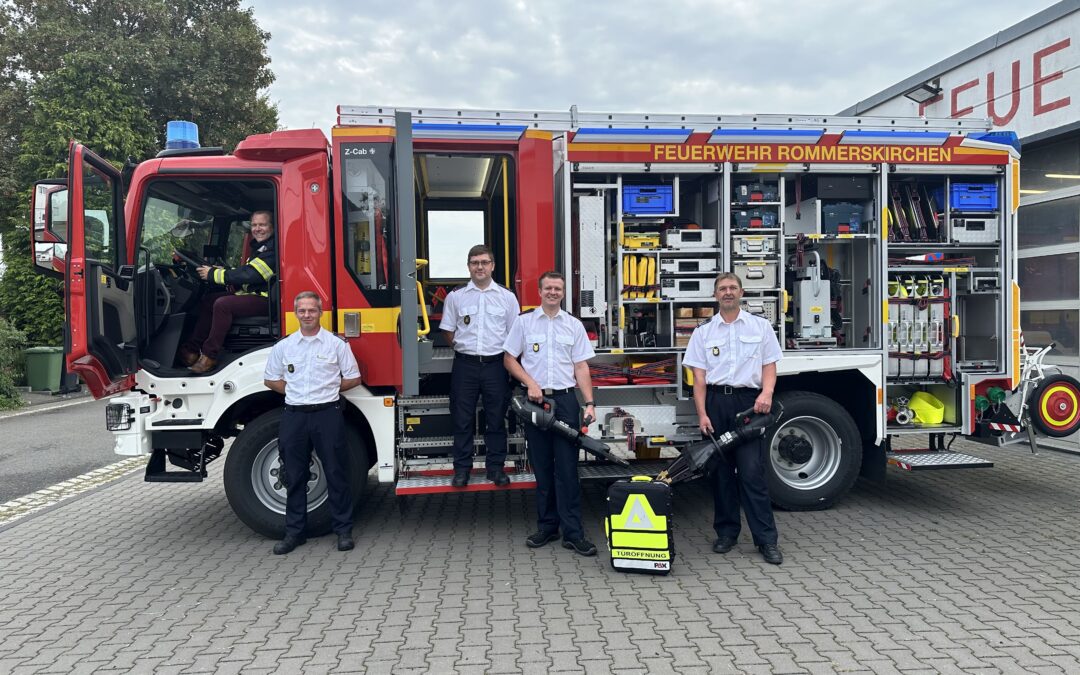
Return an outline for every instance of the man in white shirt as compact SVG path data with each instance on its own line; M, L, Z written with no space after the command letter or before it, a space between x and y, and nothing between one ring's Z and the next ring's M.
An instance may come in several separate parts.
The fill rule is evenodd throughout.
M264 384L270 389L285 396L285 408L280 423L278 443L285 471L285 482L287 494L284 538L274 546L273 552L278 555L287 554L306 541L308 467L313 446L320 460L328 489L328 500L339 551L352 550L353 507L347 467L345 431L340 393L359 385L361 378L356 360L348 344L342 339L321 327L322 302L317 292L305 291L296 296L293 307L301 328L276 343L268 357L264 373Z
M595 355L582 322L561 309L565 283L565 277L559 272L546 272L539 279L541 308L518 315L504 344L506 369L526 387L529 400L540 403L545 397L554 400L556 418L573 427L579 426L580 409L574 387L580 388L585 400L585 417L595 419L591 378L587 361ZM596 555L596 547L585 538L581 518L581 494L577 469L578 449L565 439L526 423L525 428L527 447L537 484L538 531L528 537L525 543L533 549L557 539L561 528L564 547L586 556Z
M454 475L452 481L453 487L464 487L468 482L473 463L475 423L477 400L483 398L485 427L484 435L487 478L499 486L509 485L510 480L503 470L508 447L505 423L509 385L507 373L503 363L503 345L510 327L520 311L520 305L512 292L493 281L494 261L491 249L484 245L476 245L469 250L467 258L470 281L465 285L452 291L446 298L440 326L456 353L451 373L450 405L454 426Z
M684 364L692 368L694 378L693 393L701 432L719 434L734 429L738 413L751 408L758 413L769 413L776 384L776 363L783 357L780 346L769 321L741 310L740 303L743 292L741 281L736 274L724 273L715 278L714 293L720 309L712 320L694 329L684 357ZM730 449L723 454L714 473L714 528L718 537L713 547L714 552L726 553L736 545L740 530L740 500L753 536L753 541L767 562L781 565L782 560L765 472L767 459L764 440L759 438Z

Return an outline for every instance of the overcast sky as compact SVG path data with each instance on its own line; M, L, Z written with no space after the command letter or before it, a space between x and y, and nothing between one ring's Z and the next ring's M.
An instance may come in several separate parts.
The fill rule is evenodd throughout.
M565 110L575 103L582 112L835 113L1055 3L1048 0L916 0L881 2L873 0L743 0L662 2L658 0L556 1L315 0L250 0L259 25L272 33L269 50L276 79L269 92L284 128L330 128L336 121L336 105L368 105Z

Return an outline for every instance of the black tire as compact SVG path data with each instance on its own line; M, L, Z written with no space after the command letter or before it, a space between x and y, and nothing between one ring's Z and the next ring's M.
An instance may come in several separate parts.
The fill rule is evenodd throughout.
M275 409L263 414L246 426L227 452L224 473L224 486L229 503L239 519L253 530L269 538L280 539L284 534L285 491L283 487L275 487L272 471L279 470L277 455L277 438L282 409ZM349 450L346 461L352 489L354 511L359 509L367 488L368 466L368 451L361 433L346 423L346 438ZM307 521L307 536L320 536L331 532L331 516L326 498L326 486L316 455L312 453L316 466L316 479L309 494L309 509Z
M1030 395L1028 407L1031 422L1039 433L1049 437L1058 438L1069 436L1080 430L1080 382L1074 378L1063 374L1053 374L1044 378Z
M791 511L823 510L829 508L849 490L859 475L862 459L862 440L857 426L844 407L823 395L809 392L784 392L775 397L784 405L784 414L778 425L767 434L766 445L769 458L767 474L771 499L776 506Z

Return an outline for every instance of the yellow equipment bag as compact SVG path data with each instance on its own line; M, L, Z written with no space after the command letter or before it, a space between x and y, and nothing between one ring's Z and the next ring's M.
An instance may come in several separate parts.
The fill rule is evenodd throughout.
M669 574L674 555L674 545L671 527L671 487L666 483L655 481L650 476L636 476L632 479L617 481L610 486L607 494L608 514L605 520L605 531L613 569L623 572L654 574Z

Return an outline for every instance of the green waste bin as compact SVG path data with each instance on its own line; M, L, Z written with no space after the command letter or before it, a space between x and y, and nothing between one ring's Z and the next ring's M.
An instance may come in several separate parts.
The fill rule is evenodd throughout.
M26 350L25 371L27 384L31 391L59 391L61 383L61 374L64 357L63 347L35 347Z

